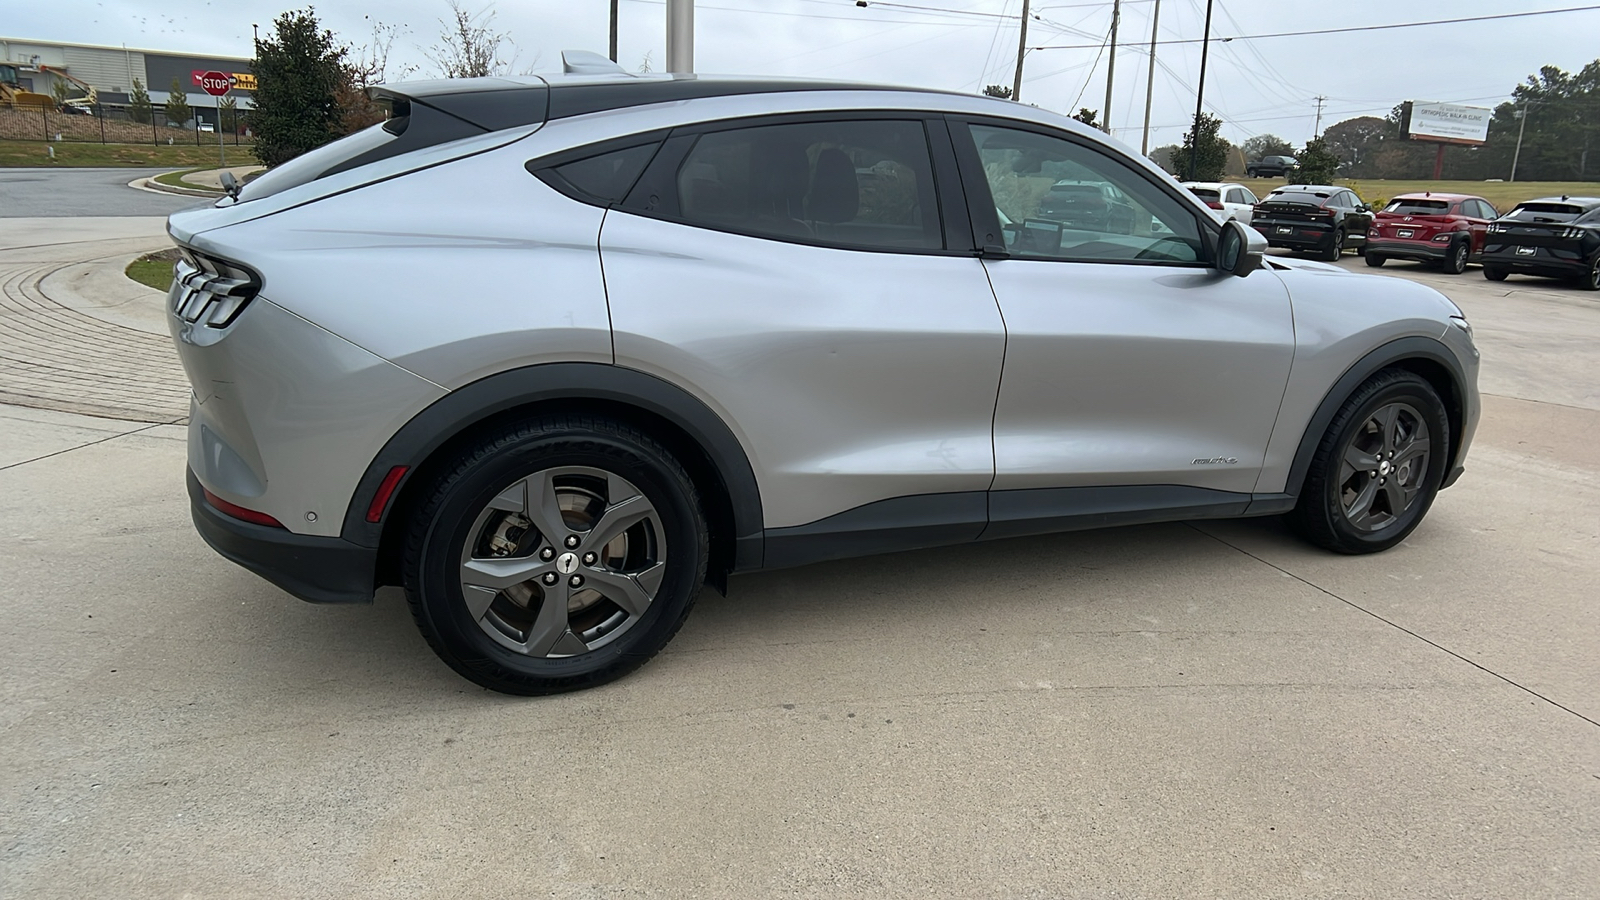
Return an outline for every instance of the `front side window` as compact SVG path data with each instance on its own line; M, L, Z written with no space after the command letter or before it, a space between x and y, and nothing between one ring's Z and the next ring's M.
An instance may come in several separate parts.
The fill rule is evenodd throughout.
M911 250L943 249L943 240L926 134L922 122L853 120L770 125L708 133L699 137L677 171L676 182L681 219L721 230L870 249Z
M1199 262L1204 254L1195 211L1165 192L1147 177L1102 151L1065 139L1007 127L971 124L970 129L1003 231L1008 252L1017 257L1086 261Z

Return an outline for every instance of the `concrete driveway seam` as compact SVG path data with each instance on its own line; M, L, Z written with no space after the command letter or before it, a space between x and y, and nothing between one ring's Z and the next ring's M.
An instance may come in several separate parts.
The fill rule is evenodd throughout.
M136 428L108 435L102 438L82 443L59 450L0 466L0 472L16 468L114 440L142 433L166 425L177 425L186 423L186 417L167 422L155 422Z
M1487 674L1544 702L1599 728L1600 722L1472 659L1336 593L1237 545L1192 523L1185 523L1190 528L1210 538L1284 574L1317 591L1478 669Z

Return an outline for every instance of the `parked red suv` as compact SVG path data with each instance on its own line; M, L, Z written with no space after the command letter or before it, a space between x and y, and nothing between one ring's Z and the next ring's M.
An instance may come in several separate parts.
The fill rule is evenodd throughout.
M1414 193L1399 195L1377 214L1369 230L1364 256L1368 266L1380 267L1390 258L1439 263L1443 271L1450 274L1460 274L1469 262L1481 261L1489 222L1499 215L1488 201L1476 196L1444 193Z

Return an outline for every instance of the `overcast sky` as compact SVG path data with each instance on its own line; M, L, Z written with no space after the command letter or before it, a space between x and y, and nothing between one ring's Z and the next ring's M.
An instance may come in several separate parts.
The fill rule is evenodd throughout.
M1312 136L1319 94L1326 97L1323 126L1359 114L1382 114L1405 99L1459 101L1491 107L1543 64L1576 70L1600 54L1600 10L1528 18L1347 34L1213 42L1206 83L1207 107L1224 118L1223 135L1236 142L1269 131L1299 144ZM696 69L708 73L814 76L977 91L986 83L1012 83L1021 0L917 0L858 8L853 0L701 0L696 13ZM276 0L55 0L11 4L2 26L11 37L250 57L252 22L266 29L285 4ZM1107 60L1101 48L1111 24L1111 2L1035 0L1028 45L1070 45L1075 49L1033 49L1027 57L1022 100L1060 112L1104 106ZM1392 0L1229 0L1215 3L1214 38L1592 5L1579 0L1456 0L1452 4L1397 3ZM515 42L516 71L557 69L562 49L607 50L608 0L468 0L469 10L494 9L496 26ZM328 0L316 8L324 24L354 46L370 42L371 15L403 29L390 63L414 63L431 75L425 50L436 42L447 0L392 0L382 5ZM1153 0L1123 0L1111 120L1116 136L1137 147L1142 124ZM1200 61L1199 44L1158 46L1152 118L1152 146L1179 141L1192 115ZM664 63L664 0L621 0L620 59L634 70L648 57L657 71ZM1202 32L1205 0L1160 0L1161 40L1198 39ZM905 6L960 10L970 14L930 12Z

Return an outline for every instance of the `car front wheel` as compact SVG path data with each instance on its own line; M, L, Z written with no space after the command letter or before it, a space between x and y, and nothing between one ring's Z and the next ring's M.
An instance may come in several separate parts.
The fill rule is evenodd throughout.
M1338 553L1355 554L1377 552L1391 548L1406 538L1426 514L1444 478L1449 446L1449 422L1443 404L1433 386L1420 376L1402 369L1383 370L1361 386L1340 408L1316 449L1290 520L1298 533L1312 543Z
M626 424L581 416L551 416L511 425L472 444L445 467L411 521L405 552L405 588L419 628L439 657L459 674L488 689L513 694L547 694L596 686L628 674L656 654L681 627L704 580L708 559L707 528L694 486L678 461L657 442Z

